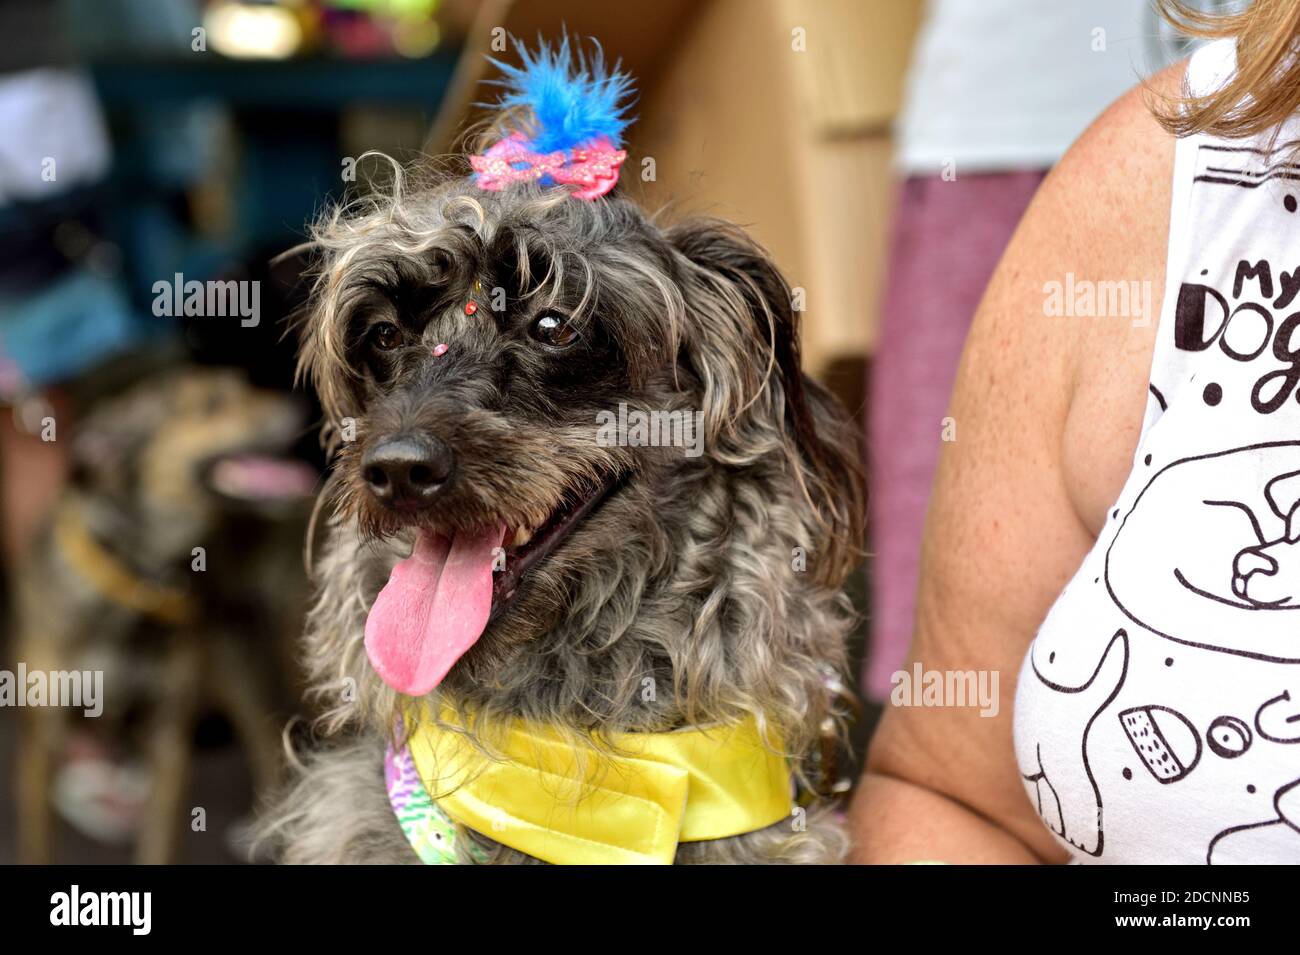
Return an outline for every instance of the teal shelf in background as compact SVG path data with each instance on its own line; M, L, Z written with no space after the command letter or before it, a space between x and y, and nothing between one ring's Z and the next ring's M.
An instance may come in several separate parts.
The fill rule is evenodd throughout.
M101 97L107 105L138 103L175 104L198 100L216 100L237 108L289 108L307 110L332 110L359 102L437 106L447 89L457 58L457 50L447 50L419 60L353 60L317 57L279 61L233 60L206 53L168 59L91 63L90 68Z

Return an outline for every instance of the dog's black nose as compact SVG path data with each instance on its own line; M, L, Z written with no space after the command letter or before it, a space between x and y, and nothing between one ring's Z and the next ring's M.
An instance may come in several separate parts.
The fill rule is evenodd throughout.
M401 509L417 509L432 503L446 485L454 468L454 454L443 442L424 434L399 434L382 439L366 451L362 460L362 475L373 494L382 504Z

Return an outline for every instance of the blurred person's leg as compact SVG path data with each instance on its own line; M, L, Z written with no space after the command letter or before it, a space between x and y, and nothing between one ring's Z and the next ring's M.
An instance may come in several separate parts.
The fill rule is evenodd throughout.
M12 408L0 408L0 516L4 566L11 569L21 560L35 533L62 487L67 467L67 440L42 441L38 421L36 434L18 426ZM61 393L54 392L43 396L50 404L60 438L70 434L71 416L67 400Z
M870 529L873 558L872 633L863 685L868 695L877 699L888 698L892 675L903 666L911 638L923 524L944 431L944 420L964 339L981 295L1016 225L1045 173L1033 171L961 176L949 181L937 176L908 178L901 183L879 340L873 364L870 409ZM961 424L955 421L952 428L959 440Z

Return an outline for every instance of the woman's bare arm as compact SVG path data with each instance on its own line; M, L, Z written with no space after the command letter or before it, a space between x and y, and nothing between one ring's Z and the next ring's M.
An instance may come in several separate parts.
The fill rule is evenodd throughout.
M944 446L926 525L912 658L929 671L990 671L998 674L1000 697L996 716L981 717L979 707L887 707L852 809L856 861L888 863L927 859L955 862L1060 861L1065 855L1040 822L1024 791L1013 751L1011 727L1015 682L1024 654L1051 604L1087 553L1129 471L1146 399L1148 373L1162 294L1174 143L1152 118L1137 90L1114 104L1072 148L1036 195L990 283L968 338L951 404L956 439ZM1045 284L1066 281L1068 272L1078 282L1149 281L1151 315L1122 317L1048 317ZM1176 90L1184 69L1180 64L1157 77L1157 89Z

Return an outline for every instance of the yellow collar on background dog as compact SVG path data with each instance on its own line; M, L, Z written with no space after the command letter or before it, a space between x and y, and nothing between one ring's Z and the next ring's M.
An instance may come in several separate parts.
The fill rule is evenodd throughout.
M457 822L513 849L554 864L672 864L679 843L718 839L758 830L790 817L793 808L791 781L786 759L765 744L753 717L735 725L657 733L617 733L612 742L618 754L587 752L580 761L571 744L550 727L514 720L494 748L504 759L489 758L462 732L422 720L407 744L422 781L441 809ZM458 726L454 712L444 706L442 723Z
M65 505L56 513L54 530L57 547L64 558L103 598L117 605L144 615L167 625L178 626L192 622L196 615L195 608L189 597L180 590L152 584L137 576L96 540L75 506Z

